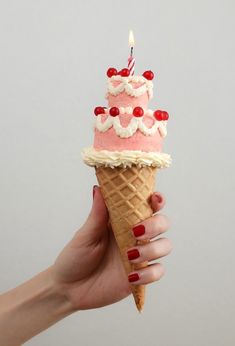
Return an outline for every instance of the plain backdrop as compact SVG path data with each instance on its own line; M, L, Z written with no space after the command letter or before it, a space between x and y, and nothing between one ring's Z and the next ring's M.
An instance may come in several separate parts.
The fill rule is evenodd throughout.
M154 95L149 108L169 110L170 118L164 150L173 156L173 167L158 173L157 189L165 194L167 202L164 212L170 217L172 225L168 235L174 246L172 254L162 261L166 269L166 276L159 282L148 287L145 308L141 315L137 313L131 297L117 304L102 309L77 313L67 318L27 343L34 346L71 346L75 345L120 346L158 345L163 346L232 346L235 342L234 316L235 312L234 289L234 246L235 242L234 217L234 118L235 114L234 97L235 78L234 59L235 1L182 1L140 1L16 0L0 1L0 223L0 290L4 292L28 279L51 264L59 252L86 218L91 206L93 186L96 182L94 170L81 163L80 150L92 143L93 107L105 104L106 69L111 66L119 68L125 67L129 52L128 43L129 28L134 31L136 41L135 54L137 75L150 68L156 73Z

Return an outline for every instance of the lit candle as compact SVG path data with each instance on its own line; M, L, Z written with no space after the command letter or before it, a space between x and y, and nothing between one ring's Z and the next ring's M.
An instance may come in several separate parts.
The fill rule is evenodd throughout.
M129 41L130 51L130 55L128 59L128 68L130 72L130 75L134 75L135 62L135 58L133 56L134 39L133 31L131 30L130 30L129 35Z

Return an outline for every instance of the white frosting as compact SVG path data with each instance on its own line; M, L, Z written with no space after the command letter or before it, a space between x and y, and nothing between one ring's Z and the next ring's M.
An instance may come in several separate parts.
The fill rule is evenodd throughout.
M123 127L118 116L114 117L110 116L107 117L103 123L101 114L96 117L95 126L96 129L101 132L105 132L112 127L114 128L116 135L122 138L128 138L132 136L138 129L146 136L151 136L155 135L158 130L160 134L163 138L167 135L167 131L166 127L167 121L158 121L153 117L154 121L152 127L147 127L144 122L142 117L137 117L133 116L127 127ZM120 114L132 114L133 109L130 106L119 111L124 111ZM148 109L144 114L151 114Z
M166 138L167 132L166 124L165 127L163 123L162 126L161 125L158 129L161 136L162 137L164 138L165 136Z
M149 80L142 76L135 76L123 77L119 75L115 75L108 79L108 86L107 88L109 93L115 96L119 94L124 91L129 95L134 97L138 97L142 95L147 92L150 100L153 96L153 82ZM136 83L141 83L142 85L137 88L135 88L130 84L131 82ZM116 86L113 85L112 81L118 81L121 83Z
M131 167L132 165L143 166L151 166L159 168L165 168L169 167L171 163L171 156L165 153L155 152L145 152L137 150L131 150L117 151L97 150L92 147L88 147L83 149L82 154L83 159L86 164L90 166L94 166L97 167L102 166L114 168L119 166L126 167Z

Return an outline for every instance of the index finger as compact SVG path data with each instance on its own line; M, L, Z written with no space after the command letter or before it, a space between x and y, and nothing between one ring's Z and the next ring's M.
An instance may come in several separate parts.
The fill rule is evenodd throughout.
M163 195L159 192L154 192L151 197L151 206L154 214L155 213L159 211L164 207L165 203L165 199Z

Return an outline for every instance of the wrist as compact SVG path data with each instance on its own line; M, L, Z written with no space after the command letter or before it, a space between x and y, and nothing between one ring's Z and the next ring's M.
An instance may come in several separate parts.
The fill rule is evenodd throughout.
M53 266L48 268L45 272L45 286L44 288L46 293L55 303L57 307L57 310L58 314L62 315L62 318L76 311L78 309L75 309L70 299L69 298L69 286L60 282L54 278L53 271Z

